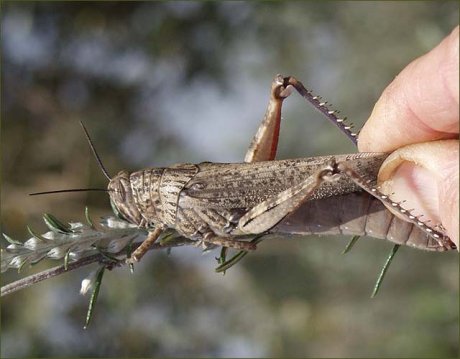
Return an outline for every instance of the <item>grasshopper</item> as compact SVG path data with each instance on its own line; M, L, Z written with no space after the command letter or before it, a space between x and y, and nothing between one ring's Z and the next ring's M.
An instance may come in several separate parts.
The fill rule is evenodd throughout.
M435 229L379 191L376 181L379 168L389 153L362 153L283 160L275 160L279 134L283 101L295 90L318 110L331 120L356 144L357 134L351 132L351 126L325 103L305 88L296 78L277 75L272 83L269 103L264 117L249 147L243 163L215 163L205 162L197 164L183 163L164 168L149 168L134 172L122 171L111 178L103 166L85 129L85 133L102 170L109 180L108 189L112 206L126 220L149 231L147 238L131 255L127 262L138 262L150 247L166 229L173 228L181 235L194 240L206 248L218 246L248 251L256 249L256 244L249 238L270 233L291 233L292 223L302 222L305 229L302 233L368 235L426 250L439 251L454 249L455 245L445 234L442 229ZM295 213L303 213L302 219ZM386 206L394 209L389 211Z

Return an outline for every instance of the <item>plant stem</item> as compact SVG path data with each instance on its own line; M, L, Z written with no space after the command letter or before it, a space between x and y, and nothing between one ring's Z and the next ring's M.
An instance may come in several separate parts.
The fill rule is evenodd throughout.
M42 281L55 277L59 275L96 262L104 262L107 260L105 256L101 254L93 254L95 255L88 256L67 264L67 270L64 264L26 277L5 285L1 287L1 297L2 297L15 292L26 288ZM178 237L177 239L171 240L164 243L156 243L149 249L158 249L169 248L192 244L194 242L184 237ZM136 243L131 247L134 249L138 247L141 243ZM124 261L120 261L119 264L125 264Z

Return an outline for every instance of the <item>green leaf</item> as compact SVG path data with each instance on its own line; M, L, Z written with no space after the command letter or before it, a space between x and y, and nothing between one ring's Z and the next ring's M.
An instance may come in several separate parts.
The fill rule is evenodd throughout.
M102 282L103 275L105 270L105 266L101 266L98 271L96 275L95 285L91 296L88 308L85 324L84 329L87 329L89 325L93 315L94 310L97 300L99 292Z
M88 224L92 229L95 229L94 224L89 214L89 207L87 206L85 206L85 217Z
M233 266L246 256L248 253L248 251L244 250L240 251L235 255L227 261L225 261L214 270L218 273L223 272L224 272ZM251 240L250 243L252 243L256 244L262 241L265 234L266 233L261 233L263 234L258 235Z
M226 257L228 249L227 247L222 247L221 250L219 257L214 258L217 260L218 264L222 264L225 263L226 259Z
M65 225L57 219L57 218L50 214L44 213L43 218L45 223L51 231L61 233L68 234L73 232L70 230L70 226L66 225Z
M388 256L386 261L375 284L373 291L370 298L374 298L377 294L380 288L387 271L392 261L394 256L398 250L400 246L401 245L395 244L397 245L394 245L389 255Z
M64 257L64 268L66 272L68 269L69 260L70 258L71 248L69 248L65 256Z
M7 242L14 245L23 246L23 243L19 241L13 239L4 233L2 233L3 236Z
M346 246L342 253L343 254L345 254L349 252L355 244L360 237L361 236L353 236L352 238Z
M17 272L20 273L22 269L28 261L27 258L24 258L20 264L17 269Z
M219 272L219 271L218 270L222 264L223 265L226 261L226 257L228 249L227 247L222 247L221 250L219 257L214 258L217 260L217 261L219 265L216 269L216 272ZM221 271L224 275L225 274L225 270L223 270Z
M237 254L227 261L218 266L215 270L217 273L224 272L224 274L226 270L233 266L237 263L248 254L248 251L239 251Z
M126 252L127 258L130 258L133 251L133 243L131 242L127 247ZM131 262L129 262L128 265L131 275L132 274L134 273L134 264Z
M38 255L34 258L29 259L30 261L30 265L33 266L37 264L47 257L47 253L43 253L39 255Z
M101 255L110 263L117 263L120 261L117 258L99 248L96 248Z
M169 242L174 240L177 234L176 232L172 231L163 235L162 236L158 242L159 243L162 245L164 245L168 243Z
M27 225L27 230L31 236L35 238L40 241L45 243L49 241L50 240L48 240L31 229L31 227Z

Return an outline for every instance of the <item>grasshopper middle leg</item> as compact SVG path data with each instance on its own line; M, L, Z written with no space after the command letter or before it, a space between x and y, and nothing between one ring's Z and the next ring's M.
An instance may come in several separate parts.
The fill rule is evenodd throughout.
M221 237L216 235L212 232L208 232L203 236L202 241L206 243L217 245L224 247L230 248L247 251L256 249L256 245L252 243L243 241L236 241L232 239Z

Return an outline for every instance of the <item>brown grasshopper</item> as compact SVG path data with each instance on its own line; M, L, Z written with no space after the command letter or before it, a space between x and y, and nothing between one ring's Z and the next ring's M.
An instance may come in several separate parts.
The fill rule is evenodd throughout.
M365 153L282 160L275 160L280 126L282 102L294 89L303 97L331 120L356 144L357 135L352 132L349 125L316 96L313 96L296 78L277 75L272 83L270 100L263 120L247 151L244 163L222 163L178 164L165 168L151 168L133 172L122 171L112 178L107 174L85 130L92 149L102 169L109 180L108 190L113 207L128 221L148 230L148 237L131 255L129 262L137 262L168 227L174 229L180 234L206 247L220 246L248 251L256 249L256 244L247 240L252 237L272 232L291 233L290 228L294 222L303 222L305 229L302 233L368 235L426 250L439 251L454 249L455 245L443 232L423 222L379 190L376 184L377 173L388 153ZM391 207L401 215L395 217L384 205ZM308 214L300 218L296 213Z

